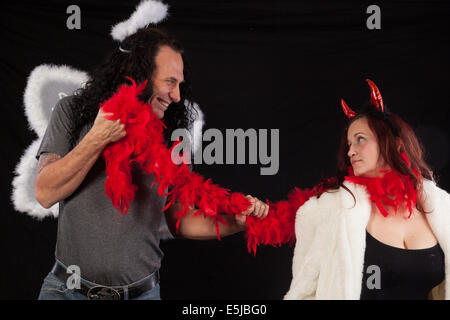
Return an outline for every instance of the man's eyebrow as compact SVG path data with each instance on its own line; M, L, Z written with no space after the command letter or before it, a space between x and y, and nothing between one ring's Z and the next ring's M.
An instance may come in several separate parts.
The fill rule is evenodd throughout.
M167 80L169 80L176 81L180 83L184 83L184 79L181 81L180 82L177 78L173 77L168 77Z

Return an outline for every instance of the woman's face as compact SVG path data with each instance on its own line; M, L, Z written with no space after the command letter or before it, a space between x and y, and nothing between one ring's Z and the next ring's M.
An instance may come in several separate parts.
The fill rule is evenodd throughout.
M350 126L347 133L347 140L349 148L348 154L355 176L359 176L374 177L378 175L380 170L387 169L386 163L380 153L378 142L375 134L370 128L368 124L367 118L363 117L354 121Z

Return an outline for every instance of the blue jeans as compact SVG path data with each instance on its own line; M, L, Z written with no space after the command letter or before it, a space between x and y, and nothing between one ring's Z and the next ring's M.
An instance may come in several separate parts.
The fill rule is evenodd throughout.
M54 274L50 272L44 280L41 289L38 300L88 300L87 296L84 295L76 290L72 290L67 288L66 284L57 278ZM160 295L160 287L158 283L155 287L150 290L145 292L132 300L161 300Z

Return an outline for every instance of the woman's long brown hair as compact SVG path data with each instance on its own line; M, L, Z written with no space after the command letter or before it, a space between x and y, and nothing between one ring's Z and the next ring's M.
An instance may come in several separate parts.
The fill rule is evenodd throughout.
M389 120L399 135L395 135L392 129L384 119L370 114L360 114L351 119L344 128L337 157L337 172L335 178L324 180L319 183L317 190L334 190L342 187L352 194L353 198L356 200L352 193L343 183L348 173L348 168L351 164L348 155L347 132L351 124L358 119L366 118L370 128L376 136L381 156L394 172L404 175L410 176L414 183L415 188L421 193L422 187L422 179L434 180L433 173L423 158L424 150L410 125L393 113L386 113L385 115ZM418 197L417 208L420 212L424 213L421 197ZM405 153L410 161L411 167L409 167L401 157L401 153ZM414 174L413 169L417 170L419 177Z

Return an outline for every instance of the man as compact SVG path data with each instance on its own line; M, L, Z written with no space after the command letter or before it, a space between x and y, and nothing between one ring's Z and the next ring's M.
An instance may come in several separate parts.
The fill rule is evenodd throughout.
M95 70L90 81L73 96L62 99L54 109L51 120L38 152L39 162L35 190L37 200L46 208L60 202L55 266L44 280L39 299L160 299L158 272L163 254L159 247L159 228L162 217L166 216L170 230L174 230L174 214L180 206L176 201L166 213L161 213L167 198L158 196L156 187L150 188L154 179L135 168L132 181L138 188L134 199L130 206L128 214L120 215L104 192L104 185L106 177L104 160L100 156L107 145L122 139L126 135L125 126L118 121L107 120L109 115L98 108L100 104L110 98L120 85L125 84L127 75L140 83L148 79L150 84L139 98L148 103L159 119L163 119L167 127L166 141L175 128L188 127L190 107L189 73L184 70L183 49L177 41L161 31L145 27L122 41L121 46L111 54L105 63ZM180 222L179 235L195 239L209 239L217 236L214 222L202 216L195 216L193 208ZM245 216L234 218L225 215L228 224L220 227L221 237L244 230ZM247 196L252 204L245 214L252 214L259 217L267 216L268 206L255 198ZM67 271L68 265L79 268L82 288L74 290L68 289L68 283L73 279Z

